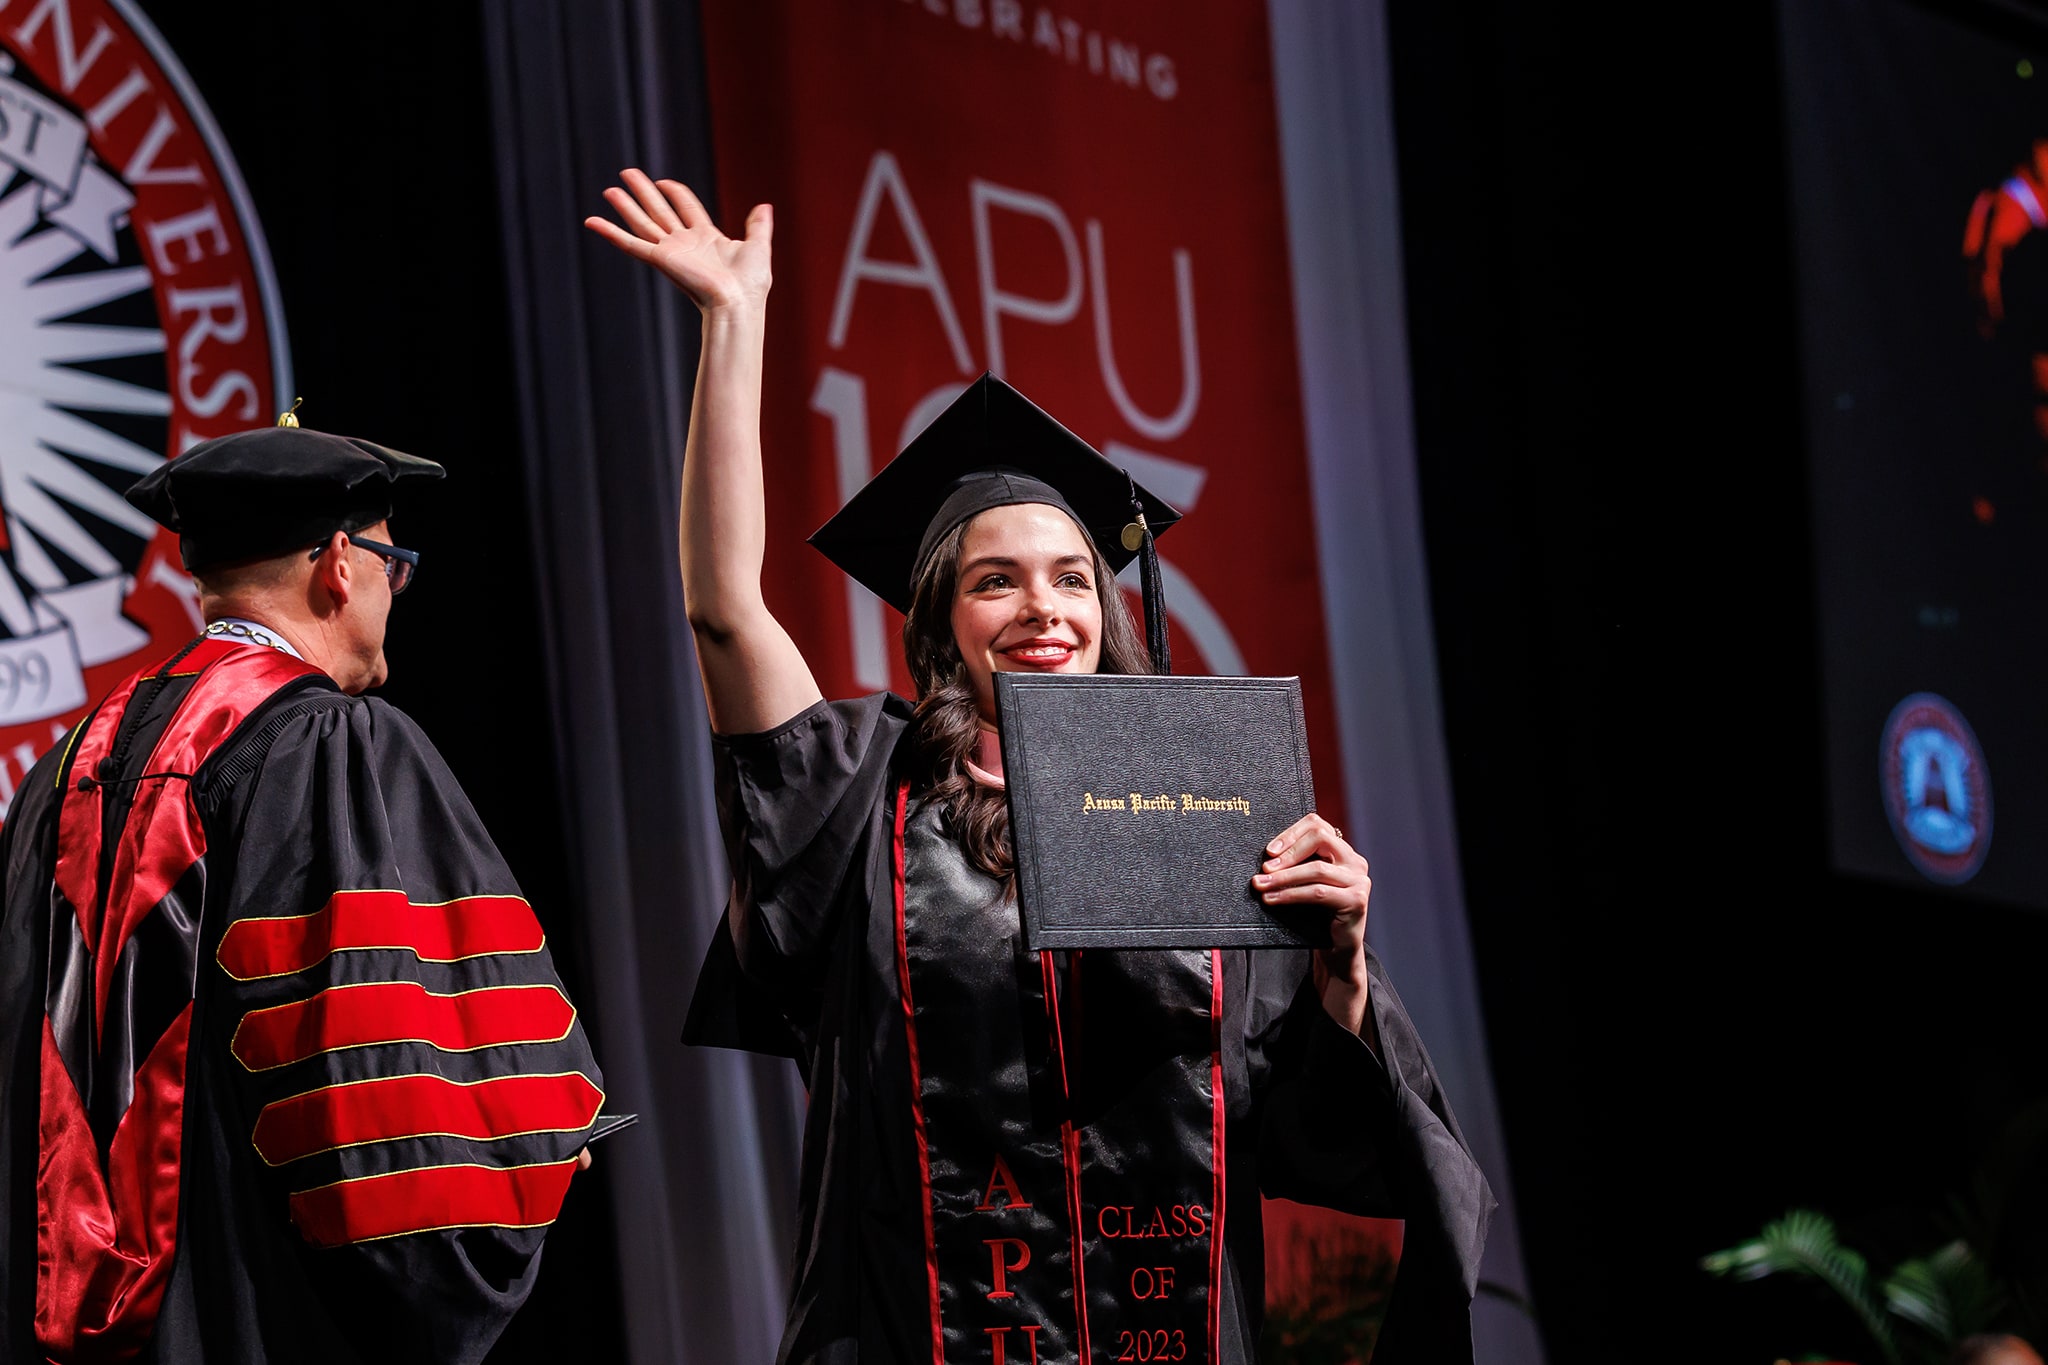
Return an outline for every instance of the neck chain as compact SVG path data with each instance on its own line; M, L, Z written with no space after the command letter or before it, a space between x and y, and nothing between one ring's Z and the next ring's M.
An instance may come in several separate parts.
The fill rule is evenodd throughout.
M211 623L205 627L204 634L209 637L234 639L286 652L290 652L282 642L270 633L241 621L228 621L224 620Z

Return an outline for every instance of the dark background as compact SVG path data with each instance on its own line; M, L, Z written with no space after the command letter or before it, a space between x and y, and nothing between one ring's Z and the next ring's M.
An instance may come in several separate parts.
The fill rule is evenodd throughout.
M1881 1265L1940 1240L1933 1214L2007 1119L2048 1094L2036 981L2048 939L2042 915L1832 874L1776 19L1766 2L1623 10L1561 0L1389 0L1418 434L1433 601L1467 892L1533 1290L1552 1360L1767 1361L1812 1348L1866 1358L1846 1318L1796 1286L1721 1284L1695 1265L1795 1204L1825 1209ZM236 0L147 7L210 102L253 193L280 275L307 424L360 434L446 462L450 480L394 533L424 553L423 577L392 617L390 696L439 743L541 913L573 990L585 994L536 646L536 575L519 466L478 7L444 2L396 10ZM616 1359L618 1316L603 1158L571 1195L536 1292L496 1359Z
M1419 445L1433 600L1467 894L1533 1290L1552 1360L1768 1361L1810 1350L1871 1359L1849 1319L1814 1288L1712 1281L1695 1264L1795 1205L1827 1211L1879 1268L1947 1239L1935 1213L1966 1184L1999 1127L2048 1094L2038 983L2048 924L2040 915L1831 873L1777 19L1757 0L1653 13L1532 0L1493 5L1396 0L1390 5Z

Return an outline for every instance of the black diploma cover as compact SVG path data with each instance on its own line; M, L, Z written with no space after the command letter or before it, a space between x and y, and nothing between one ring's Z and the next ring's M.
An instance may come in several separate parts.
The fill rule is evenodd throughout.
M1017 863L1021 915L1028 948L1183 948L1328 946L1328 914L1269 910L1249 887L1267 841L1315 808L1298 678L998 674L993 681Z

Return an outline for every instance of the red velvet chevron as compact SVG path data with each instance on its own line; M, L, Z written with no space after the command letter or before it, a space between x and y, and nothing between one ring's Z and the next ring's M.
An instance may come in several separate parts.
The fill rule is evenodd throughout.
M522 897L494 893L417 903L398 890L337 890L315 914L240 918L227 927L215 958L249 1001L228 1047L266 1097L250 1139L264 1163L283 1168L293 1223L312 1246L337 1246L448 1228L530 1228L556 1220L582 1141L604 1098L588 1048L546 953L541 926Z
M300 972L321 964L334 952L380 948L408 951L421 961L450 962L494 954L538 952L545 938L527 902L521 897L500 895L466 897L439 905L414 905L401 890L346 890L336 892L326 905L312 915L241 919L229 927L217 955L221 968L237 980L252 980Z
M251 1140L263 1162L283 1169L291 1219L309 1244L330 1247L458 1227L534 1227L556 1218L585 1132L596 1121L603 1094L573 1007L560 988L531 907L518 896L487 893L418 904L394 890L343 889L309 915L243 917L228 925L216 955L219 967L246 992L250 1003L235 1026L229 1049L265 1097Z
M254 710L287 684L316 670L272 649L209 640L120 684L75 738L59 819L40 1086L36 1324L40 1345L53 1362L125 1360L146 1342L166 1285L177 1226L186 1059L197 956L205 835L190 793L190 777ZM121 751L122 724L131 704L174 695L183 692L168 723L141 762Z

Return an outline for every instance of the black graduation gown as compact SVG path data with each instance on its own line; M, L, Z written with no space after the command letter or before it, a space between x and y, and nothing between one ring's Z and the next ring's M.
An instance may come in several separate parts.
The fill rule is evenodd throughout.
M1470 1306L1492 1198L1460 1135L1423 1046L1375 958L1370 999L1379 1055L1325 1014L1304 952L1026 954L1011 899L975 870L898 773L912 711L899 697L881 695L815 706L772 732L717 739L717 797L735 883L693 1001L685 1040L791 1055L808 1083L793 1296L780 1357L785 1362L919 1362L1252 1359L1264 1303L1260 1194L1406 1221L1403 1257L1378 1362L1470 1361Z
M382 701L344 697L325 677L269 649L206 641L158 677L126 683L25 779L0 838L0 1091L0 1357L15 1361L60 1357L208 1365L479 1360L523 1301L601 1096L602 1080L530 909L447 767L417 727ZM103 837L108 856L94 885L92 848ZM95 1226L115 1228L112 1248L94 1244Z

